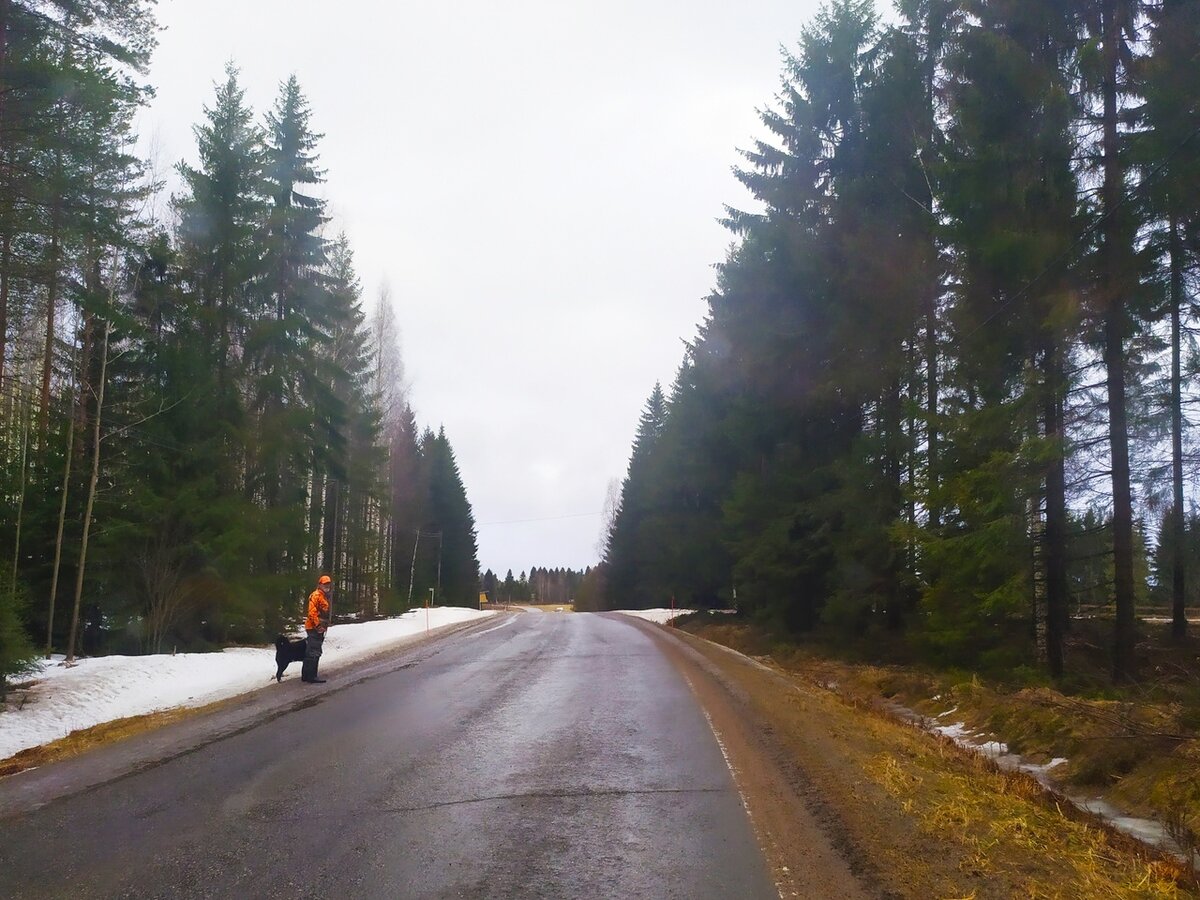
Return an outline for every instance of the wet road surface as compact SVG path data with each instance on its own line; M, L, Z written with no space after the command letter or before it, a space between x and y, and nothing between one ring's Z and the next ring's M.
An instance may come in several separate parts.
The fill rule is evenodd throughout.
M516 613L500 615L421 647L409 649L355 679L348 673L314 688L290 678L276 688L295 696L292 708L262 716L263 724L200 740L196 724L187 732L200 746L124 777L23 812L11 797L54 783L53 767L0 780L0 895L8 897L329 897L761 898L778 897L719 746L688 685L644 631L618 615Z

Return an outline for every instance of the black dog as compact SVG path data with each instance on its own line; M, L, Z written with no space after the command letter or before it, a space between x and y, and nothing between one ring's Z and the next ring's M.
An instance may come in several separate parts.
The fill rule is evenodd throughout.
M276 677L277 682L281 681L283 673L290 662L303 662L307 649L307 638L301 638L297 640L290 640L285 636L280 634L275 641L277 670Z

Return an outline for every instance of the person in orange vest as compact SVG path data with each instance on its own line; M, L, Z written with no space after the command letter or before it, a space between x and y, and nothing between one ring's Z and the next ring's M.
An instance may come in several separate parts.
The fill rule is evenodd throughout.
M322 646L329 623L331 606L327 597L332 589L332 579L327 575L321 575L318 581L318 587L309 595L305 626L307 637L307 646L305 658L302 665L302 681L308 683L325 683L325 679L319 678L317 674L319 662L322 652Z

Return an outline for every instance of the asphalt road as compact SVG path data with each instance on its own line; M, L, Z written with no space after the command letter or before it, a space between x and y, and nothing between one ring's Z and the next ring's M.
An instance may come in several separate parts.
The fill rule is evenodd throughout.
M60 777L52 767L0 780L0 897L121 897L654 898L773 898L778 896L719 746L687 683L642 629L620 616L521 613L501 615L314 688L293 677L271 690L275 710L242 709L242 722L191 723L174 736L166 761L137 762L138 771L82 788L106 758L73 760ZM138 741L163 743L164 736L147 735L120 749L121 766L137 759ZM38 790L64 794L36 810Z

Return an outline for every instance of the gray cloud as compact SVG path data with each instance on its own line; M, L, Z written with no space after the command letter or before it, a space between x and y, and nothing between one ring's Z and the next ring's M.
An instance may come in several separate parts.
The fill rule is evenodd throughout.
M370 304L384 278L391 284L418 420L448 430L480 528L480 565L497 570L592 564L607 482L623 475L639 411L655 380L669 385L682 354L680 339L692 337L730 237L715 223L725 204L746 202L730 171L741 148L762 133L754 110L769 103L779 85L779 45L793 46L816 3L773 0L572 4L531 0L429 4L347 1L333 6L292 0L168 0L158 6L163 36L149 77L159 94L139 125L164 164L195 156L191 132L227 58L241 65L248 98L260 113L272 104L279 82L294 71L311 101L335 224L350 236Z

